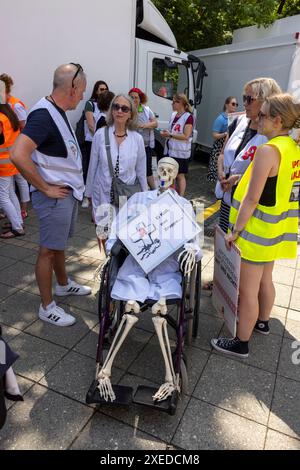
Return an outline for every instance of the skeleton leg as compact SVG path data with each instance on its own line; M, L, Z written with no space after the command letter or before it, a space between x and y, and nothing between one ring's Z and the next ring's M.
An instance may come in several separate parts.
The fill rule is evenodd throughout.
M106 358L98 376L99 383L98 386L100 392L100 396L104 398L105 401L113 401L116 399L111 383L110 379L111 375L111 370L114 359L129 332L138 320L138 318L130 314L125 313L122 318L121 322L118 328ZM126 325L123 332L119 339L118 338L124 324Z
M153 397L153 401L162 401L172 394L173 391L177 389L179 392L179 385L176 380L176 377L173 365L172 357L169 339L167 329L167 322L165 318L159 317L154 317L152 319L159 341L164 360L166 372L165 379L165 383L161 385L159 389Z

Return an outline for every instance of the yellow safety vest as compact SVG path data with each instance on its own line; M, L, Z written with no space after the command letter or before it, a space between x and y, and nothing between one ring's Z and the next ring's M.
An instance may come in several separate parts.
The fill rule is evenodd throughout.
M279 136L270 140L267 145L271 145L277 148L281 156L276 188L276 201L275 205L271 207L258 204L254 212L236 241L237 246L240 248L242 258L256 262L268 262L283 258L295 258L297 255L297 245L298 223L300 172L300 149L292 138L288 136ZM231 230L236 221L240 204L247 192L251 176L253 163L251 163L238 185L234 195L230 212L229 227Z

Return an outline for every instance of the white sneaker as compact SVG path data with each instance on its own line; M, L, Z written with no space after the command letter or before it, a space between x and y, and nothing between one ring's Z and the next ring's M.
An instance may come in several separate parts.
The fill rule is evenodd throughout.
M82 203L81 207L84 208L88 208L90 204L89 199L86 197L84 197Z
M56 305L55 301L54 301L44 309L42 305L40 305L39 310L39 318L42 320L50 323L57 326L69 326L75 324L76 320L72 315L68 314L60 307Z
M68 279L68 284L64 286L63 286L56 284L55 289L55 294L58 296L62 296L75 295L80 296L87 295L91 294L91 288L87 286L81 285L70 279Z

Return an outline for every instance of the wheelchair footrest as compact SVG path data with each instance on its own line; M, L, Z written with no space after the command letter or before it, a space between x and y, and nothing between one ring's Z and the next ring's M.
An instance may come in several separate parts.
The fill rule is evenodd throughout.
M113 401L109 401L111 400L106 401L103 397L100 396L100 392L98 388L98 381L94 380L89 389L86 396L86 403L89 404L113 405L130 405L132 402L132 395L133 389L130 387L119 385L112 385L113 390L117 398Z
M174 391L171 396L167 397L164 401L153 401L153 395L157 392L158 388L140 385L138 386L133 398L133 403L138 404L146 405L158 410L166 412L172 415L174 415L176 411L179 396L177 391Z

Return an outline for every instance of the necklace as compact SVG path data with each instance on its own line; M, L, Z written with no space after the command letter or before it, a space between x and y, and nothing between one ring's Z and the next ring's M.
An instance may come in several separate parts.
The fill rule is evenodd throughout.
M116 134L115 131L113 132L116 137L122 138L126 136L127 136L127 135L126 131L125 134L121 135Z
M57 106L57 105L52 95L49 96L55 105Z

